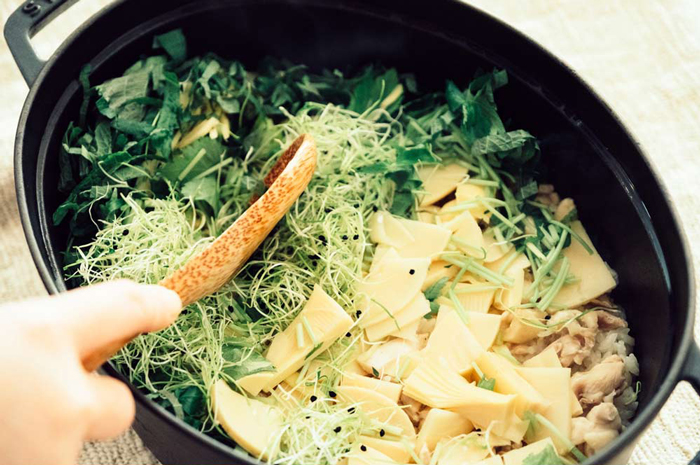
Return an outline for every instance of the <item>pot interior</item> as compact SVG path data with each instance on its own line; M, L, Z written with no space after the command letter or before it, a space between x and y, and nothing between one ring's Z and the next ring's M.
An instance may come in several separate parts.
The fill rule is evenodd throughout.
M19 183L23 184L30 233L39 244L35 254L47 286L53 292L65 289L60 252L65 249L67 230L53 226L49 217L64 197L57 192L58 167L56 158L67 122L77 117L82 95L76 79L81 67L89 61L93 66L93 83L115 76L145 53L149 53L153 34L179 27L184 28L192 55L212 51L224 57L241 61L252 69L263 56L282 57L314 69L335 68L348 71L369 63L381 63L416 75L420 90L440 90L448 78L463 87L478 69L506 68L511 82L495 95L503 118L531 132L540 140L546 171L541 178L554 184L561 195L575 198L580 217L602 256L618 274L620 283L613 295L616 302L625 307L641 368L640 412L644 409L667 375L672 355L677 351L688 316L688 273L679 233L663 194L632 140L600 101L559 63L513 30L457 2L438 1L428 11L393 0L378 3L341 1L332 5L318 1L171 1L164 15L159 2L119 1L106 16L99 17L68 46L62 48L29 104L25 130L20 129Z

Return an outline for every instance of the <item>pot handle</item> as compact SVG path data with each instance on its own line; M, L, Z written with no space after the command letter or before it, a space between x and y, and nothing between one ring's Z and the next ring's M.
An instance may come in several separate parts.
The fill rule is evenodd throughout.
M39 58L30 40L38 31L66 9L78 0L27 0L9 16L4 28L4 35L10 50L22 75L29 86L34 83L45 64L45 60Z
M682 379L687 381L691 384L698 394L700 394L700 347L697 342L693 341L690 347L687 358L682 370ZM694 458L689 463L689 465L700 465L700 452L698 452Z

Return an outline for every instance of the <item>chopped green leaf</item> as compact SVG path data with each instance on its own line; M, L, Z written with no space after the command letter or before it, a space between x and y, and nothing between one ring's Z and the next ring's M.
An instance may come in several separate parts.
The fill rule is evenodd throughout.
M185 60L187 56L187 42L181 29L177 29L164 34L154 37L153 48L161 48L176 62L181 62Z
M222 358L225 360L222 372L234 380L238 380L246 376L263 372L274 371L275 369L271 362L264 357L256 350L246 347L233 339L229 339L222 347Z
M565 465L565 463L557 453L555 449L550 444L540 452L528 455L523 461L523 465Z
M205 202L212 207L215 212L217 208L219 187L217 181L214 176L208 176L202 178L194 179L183 184L181 191L182 195L191 198L196 201L201 201Z

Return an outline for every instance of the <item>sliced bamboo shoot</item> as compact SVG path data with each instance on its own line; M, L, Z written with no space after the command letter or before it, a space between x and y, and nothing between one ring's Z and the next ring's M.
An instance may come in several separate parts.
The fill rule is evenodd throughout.
M451 164L447 165L430 165L420 167L416 170L419 178L422 182L422 190L427 193L419 195L420 202L420 206L427 206L435 203L452 193L465 178L467 174L467 168L456 164Z

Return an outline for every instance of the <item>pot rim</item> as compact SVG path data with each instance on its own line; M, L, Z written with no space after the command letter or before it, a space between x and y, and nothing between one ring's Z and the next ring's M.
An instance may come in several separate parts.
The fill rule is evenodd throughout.
M637 412L630 425L607 447L585 462L590 465L607 463L625 448L636 441L655 418L677 384L684 379L683 368L694 340L693 336L696 308L695 272L687 236L676 207L667 188L645 150L613 109L600 97L598 93L567 64L538 42L515 27L479 8L457 0L439 0L445 3L458 4L461 8L513 32L521 41L530 43L547 59L561 69L565 70L581 88L587 94L614 119L620 132L636 146L640 157L662 195L663 200L672 220L671 226L679 235L681 252L686 271L686 285L688 290L687 317L676 353L671 355L672 359L666 377L644 407ZM24 146L25 130L39 87L52 84L44 79L62 56L95 22L131 0L115 0L78 27L57 49L45 65L30 89L22 109L15 137L14 162L15 186L20 217L24 232L32 257L44 285L51 295L61 292L52 278L52 274L42 256L42 247L37 239L40 228L34 228L31 223L23 175L22 157ZM195 429L148 398L108 363L103 367L104 371L126 383L139 404L166 421L179 428L205 445L234 459L255 463L263 463ZM272 0L272 3L289 3L285 0ZM339 4L327 8L343 8ZM300 3L315 4L314 0ZM245 5L250 0L237 3ZM176 8L186 7L189 3Z

